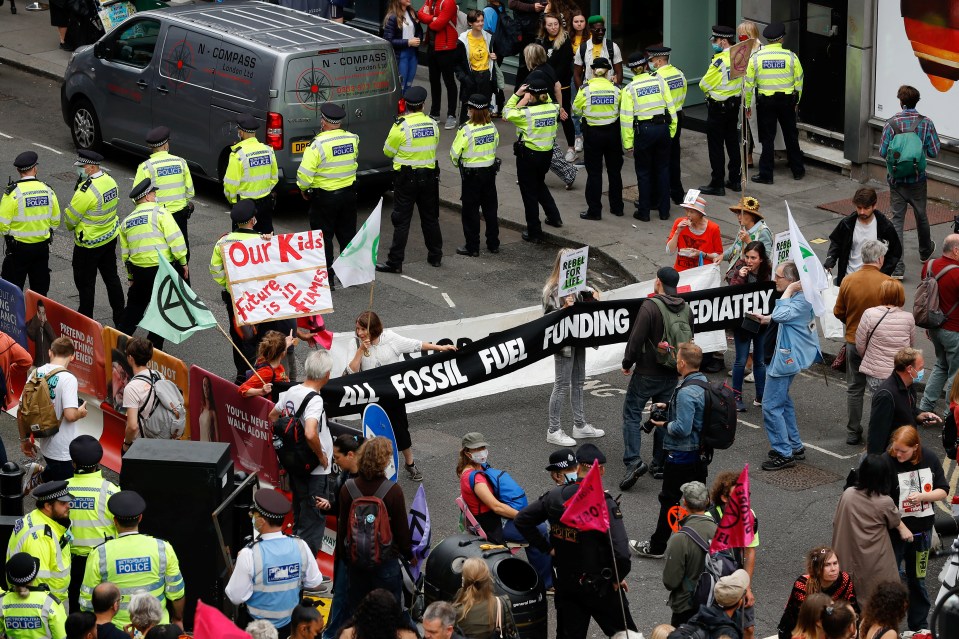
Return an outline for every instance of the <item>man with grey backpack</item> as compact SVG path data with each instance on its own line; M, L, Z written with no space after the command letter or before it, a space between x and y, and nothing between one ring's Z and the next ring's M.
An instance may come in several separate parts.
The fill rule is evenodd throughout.
M136 439L140 437L152 439L178 439L183 435L186 417L182 394L173 382L164 378L160 373L147 367L153 357L154 347L148 339L141 337L133 337L127 342L126 351L127 362L132 367L134 374L125 387L123 393L123 407L126 412L126 425L122 452L126 452Z
M927 278L933 278L937 285L937 295L938 309L941 315L931 323L921 322L915 308L916 325L928 329L928 335L935 348L936 362L926 383L925 390L918 408L922 411L935 412L937 402L944 394L948 398L959 364L959 267L959 234L949 234L943 242L942 256L924 263L921 274L924 282L919 287L927 283ZM917 305L920 297L918 291L916 297Z

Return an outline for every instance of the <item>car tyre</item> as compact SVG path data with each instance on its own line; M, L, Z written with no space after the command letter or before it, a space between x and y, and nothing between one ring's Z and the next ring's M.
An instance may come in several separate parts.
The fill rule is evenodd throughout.
M93 105L86 98L79 98L73 102L71 110L71 133L75 146L79 149L98 150L102 149L102 131Z

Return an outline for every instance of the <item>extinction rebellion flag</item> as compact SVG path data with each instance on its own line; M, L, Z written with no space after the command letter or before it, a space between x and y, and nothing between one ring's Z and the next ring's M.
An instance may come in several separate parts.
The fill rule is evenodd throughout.
M158 250L159 268L154 284L149 306L139 326L172 342L179 344L195 332L216 326L216 320L203 301L196 295Z

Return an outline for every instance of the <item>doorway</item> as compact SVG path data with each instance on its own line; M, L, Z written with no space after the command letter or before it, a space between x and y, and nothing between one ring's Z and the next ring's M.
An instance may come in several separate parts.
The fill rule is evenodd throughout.
M804 68L804 79L803 98L800 103L800 118L802 122L835 132L842 132L844 125L846 28L848 13L848 0L817 0L802 3L801 12L799 46L797 51Z

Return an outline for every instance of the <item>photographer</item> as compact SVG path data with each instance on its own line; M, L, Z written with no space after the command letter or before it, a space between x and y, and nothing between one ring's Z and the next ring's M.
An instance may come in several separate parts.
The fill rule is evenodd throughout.
M649 420L644 428L656 427L665 429L664 446L666 455L662 490L659 495L660 511L656 529L649 541L631 541L630 545L637 554L643 557L656 558L663 557L671 531L668 521L668 511L678 503L682 495L681 486L688 482L697 481L705 483L708 471L707 464L700 456L700 434L702 430L706 405L705 386L708 382L707 377L699 371L703 356L702 349L696 344L685 342L678 346L676 358L681 381L674 392L665 415L666 404L658 403L653 405Z

